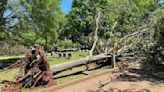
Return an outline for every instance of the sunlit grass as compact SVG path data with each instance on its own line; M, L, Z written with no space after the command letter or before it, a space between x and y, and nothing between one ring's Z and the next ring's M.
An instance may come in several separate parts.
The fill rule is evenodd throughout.
M19 70L20 69L12 69L8 70L0 71L0 82L4 80L6 80L11 81L17 73ZM4 85L0 84L0 89L1 91L1 87Z
M15 76L19 69L12 69L8 70L0 71L0 81L3 80L12 80L13 78L13 76Z
M23 89L23 91L21 92L32 92L32 89Z
M0 60L4 60L17 58L22 58L24 56L22 55L20 56L0 56Z

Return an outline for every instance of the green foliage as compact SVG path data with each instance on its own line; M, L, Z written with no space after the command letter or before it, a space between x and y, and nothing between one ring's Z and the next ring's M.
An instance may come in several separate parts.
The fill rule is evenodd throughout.
M20 24L20 21L17 21L20 19L21 11L21 6L19 0L1 0L0 3L0 40L3 41L8 41L10 43L13 41L15 41L15 39L10 39L13 38L15 36L16 36L18 35L14 33L17 31L14 31L17 30L19 28L21 28L19 24ZM16 29L14 30L13 32L13 29Z
M31 0L33 1L29 0L25 0L24 3L27 13L29 16L27 17L31 19L30 23L31 22L34 29L36 33L36 36L38 40L36 42L41 44L45 46L46 50L47 50L49 46L48 45L52 43L50 42L54 42L57 38L58 34L57 29L58 31L60 27L59 26L59 22L61 25L60 15L62 15L62 13L59 8L58 5L60 1L58 0Z
M63 40L59 42L58 43L59 48L60 47L64 46L66 48L73 47L73 43L72 40L68 40L67 39Z
M66 36L74 41L74 42L81 41L81 38L85 36L87 36L91 33L92 33L95 28L94 29L95 25L95 21L96 13L101 7L99 7L104 5L103 1L104 3L106 0L105 1L97 0L98 1L92 0L82 0L84 1L78 0L74 0L73 2L72 9L67 16L68 20L68 22L66 26L67 28L68 29L64 30L64 34L66 34ZM103 5L100 5L101 4Z
M65 17L64 13L60 10L59 5L61 0L3 0L1 1L0 2L0 40L4 41L12 46L17 44L22 45L28 46L34 44L34 43L38 43L44 46L45 46L46 49L50 49L54 44L56 44L58 36L61 32L59 30L63 27L66 20Z
M163 27L164 23L164 16L162 16L164 15L160 16L155 27L156 29L155 28L156 31L155 36L158 46L162 47L163 49L164 47L164 39L163 41L164 37L164 25Z
M74 0L73 2L72 9L67 16L68 21L66 27L67 28L63 31L63 35L69 39L73 40L73 42L77 42L81 44L87 43L85 41L86 41L92 38L94 30L95 30L95 23L96 13L98 10L101 11L101 16L99 26L100 26L98 32L99 38L104 39L106 39L103 41L107 41L107 40L112 38L112 36L115 36L115 39L119 39L120 38L132 32L136 31L138 26L143 24L140 23L144 21L148 18L148 17L150 13L154 11L157 7L159 5L157 0L133 0L135 1L129 0L95 0L82 0L84 1L78 0ZM114 29L111 28L115 25ZM84 40L84 38L87 38L87 37L89 38ZM91 46L92 42L89 42L90 44ZM113 41L115 42L117 40ZM86 44L84 45L89 45L87 44ZM112 35L109 34L114 34ZM116 22L116 26L115 24Z

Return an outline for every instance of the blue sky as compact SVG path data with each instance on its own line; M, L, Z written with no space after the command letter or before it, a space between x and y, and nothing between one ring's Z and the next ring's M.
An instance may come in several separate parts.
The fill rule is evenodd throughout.
M164 2L164 0L159 0L162 2Z
M63 12L67 14L69 10L70 11L71 10L72 2L72 0L63 0L60 5L60 6L63 11Z
M60 5L61 8L66 15L71 9L72 4L72 0L62 0L61 4ZM164 0L160 0L160 2L164 2Z

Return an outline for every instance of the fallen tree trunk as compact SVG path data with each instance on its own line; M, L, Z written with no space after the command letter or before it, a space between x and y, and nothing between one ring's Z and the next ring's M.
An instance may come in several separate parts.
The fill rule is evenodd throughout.
M90 64L89 63L97 62L95 61L101 60L112 57L112 54L104 53L103 53L96 55L92 56L88 56L83 58L81 58L77 60L72 60L62 64L53 65L52 64L51 69L54 75L63 71L76 67L83 65L87 64L86 63ZM125 54L119 55L121 54L115 55L115 58L119 58L118 59L126 57L124 58L129 57L131 56L131 58L136 58L132 56L136 54L134 53L127 53L129 54Z
M85 63L89 63L96 62L98 60L99 60L111 57L111 55L107 53L103 53L98 55L92 56L91 57L89 56L83 58L77 59L79 60L74 60L61 64L59 64L51 66L51 71L52 69L53 74L56 74L63 71L70 69L74 67L78 67L79 66L87 64Z

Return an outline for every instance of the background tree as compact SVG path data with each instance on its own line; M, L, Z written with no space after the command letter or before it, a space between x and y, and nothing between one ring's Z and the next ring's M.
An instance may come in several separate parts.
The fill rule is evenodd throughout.
M99 0L82 0L84 1L78 0L74 0L73 2L72 9L67 16L68 23L67 21L66 27L63 32L63 35L69 39L70 39L74 42L80 43L82 45L86 45L90 47L91 47L92 44L89 44L89 38L90 40L92 36L95 29L96 23L95 23L97 15L96 16L98 9L99 11L102 7L101 6L105 5L106 0L103 1Z
M78 0L74 0L73 2L72 9L67 16L68 20L66 27L67 28L63 31L63 35L69 39L73 39L73 42L77 42L81 44L82 45L86 45L90 47L91 47L94 40L92 38L96 23L95 20L97 13L98 8L101 12L101 14L99 26L100 26L98 30L99 41L97 45L97 49L98 47L100 51L105 51L106 47L112 47L112 43L114 43L119 39L124 36L133 32L137 31L138 26L143 25L140 23L144 23L147 19L150 14L157 8L158 4L158 0L135 1L127 0L103 0L105 1L97 0L98 1L90 0L82 0L84 1ZM107 46L104 48L100 45Z
M0 39L1 43L5 46L4 42L5 43L9 45L9 46L11 50L13 46L20 45L27 46L37 43L41 44L46 47L47 50L53 47L53 45L57 43L57 39L59 34L60 34L59 29L61 29L65 21L65 17L64 13L60 10L59 5L61 1L62 0L51 0L53 1L45 0L44 1L38 0L1 0L0 3ZM6 50L7 51L10 49Z
M2 41L10 41L10 42L8 43L12 42L12 41L9 40L13 40L11 39L14 35L17 36L16 32L17 32L18 29L21 29L21 26L19 26L20 22L21 21L17 21L20 20L21 12L21 5L19 1L20 0L15 1L17 0L1 0L0 3L0 40Z
M59 16L63 16L63 14L60 9L59 6L60 0L43 0L45 1L37 0L25 0L23 3L25 7L26 13L28 14L28 18L31 23L33 28L34 28L36 35L37 40L35 42L39 43L45 46L45 47L47 51L50 46L49 44L51 44L52 45L56 40L58 36L58 32L59 28L63 25L59 25L63 22L59 19L63 18Z

